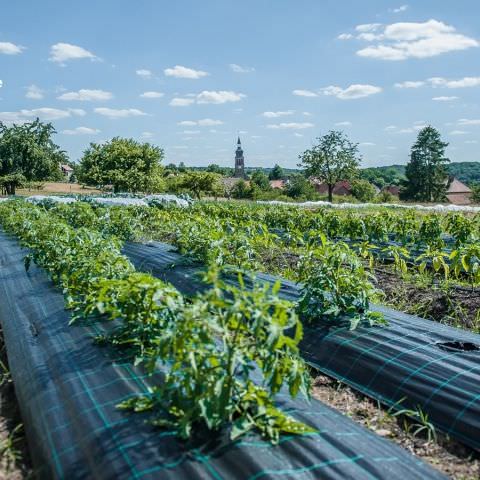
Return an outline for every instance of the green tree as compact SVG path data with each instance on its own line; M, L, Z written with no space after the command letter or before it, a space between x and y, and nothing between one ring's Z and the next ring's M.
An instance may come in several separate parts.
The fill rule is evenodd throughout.
M366 180L358 179L352 180L351 187L352 195L357 199L362 202L367 202L371 201L375 198L376 192L375 187L371 183Z
M259 170L255 170L250 176L250 179L253 184L257 186L260 190L267 191L271 189L270 183L269 182L269 178L263 171Z
M314 188L308 179L304 175L300 174L293 174L290 178L285 190L287 195L293 198L299 198L312 199L316 197L316 193Z
M249 199L253 198L254 190L250 187L248 183L242 179L237 182L234 185L231 189L230 194L233 198L240 199Z
M439 131L429 125L420 131L416 141L411 150L410 161L406 167L406 180L404 183L401 194L402 199L424 201L428 202L437 201L444 201L448 185L448 174L447 165L450 160L445 157L445 150L448 145L448 143L442 141Z
M200 200L202 193L210 194L216 197L220 195L223 191L219 174L208 172L199 172L189 171L181 176L178 185L180 189L184 189L189 191L193 194Z
M126 139L117 137L103 144L91 143L89 148L84 153L78 169L78 178L81 183L103 187L107 185L112 185L115 192L125 191L130 192L149 191L151 179L157 176L160 169L160 163L164 155L163 150L148 143L140 143L132 139Z
M272 180L278 180L283 179L285 175L283 169L277 164L275 164L275 165L269 174L269 179Z
M344 133L340 131L331 131L323 136L316 139L318 143L301 154L299 167L304 168L305 174L309 177L314 177L320 181L326 183L328 187L328 200L332 203L333 197L333 188L338 181L354 179L357 175L360 162L360 157L358 151L358 144L352 143Z
M480 183L475 183L477 184L472 185L471 190L472 190L471 201L475 203L480 203Z
M61 180L62 176L60 170L60 164L67 162L67 155L53 142L52 137L56 132L52 124L41 122L38 117L35 121L19 125L8 126L0 122L0 176L4 190L9 194L15 194L15 188L25 181Z

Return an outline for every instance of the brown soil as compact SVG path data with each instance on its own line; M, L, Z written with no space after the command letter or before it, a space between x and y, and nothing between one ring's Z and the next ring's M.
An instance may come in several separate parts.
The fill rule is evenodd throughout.
M360 394L349 387L321 374L314 379L313 396L378 434L396 443L455 480L475 480L480 478L480 455L457 442L447 438L437 432L437 441L430 441L425 437L415 437L406 431L403 426L405 419L391 415L388 411L371 399Z
M425 286L402 279L399 274L386 268L375 268L376 286L381 289L385 295L383 303L403 312L411 314L475 332L480 333L480 288L471 289L467 287L453 286L446 288L436 285Z
M21 480L33 477L33 473L27 446L27 444L13 384L8 369L8 365L2 336L0 332L0 414L0 480Z
M92 194L101 193L100 190L88 187L82 187L82 185L76 183L58 182L45 182L42 189L38 190L30 189L17 189L17 194L30 196L31 195L47 195L59 193L64 194Z

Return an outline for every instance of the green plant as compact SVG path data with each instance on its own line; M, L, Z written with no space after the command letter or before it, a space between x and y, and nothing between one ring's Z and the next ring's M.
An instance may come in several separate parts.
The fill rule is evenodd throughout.
M372 276L364 267L361 261L353 253L345 243L333 243L328 241L325 236L321 236L321 245L308 253L302 260L301 277L304 283L301 292L301 298L298 305L298 311L301 317L311 321L317 321L321 319L337 322L346 318L350 323L350 328L354 330L361 321L367 321L370 325L384 323L384 318L382 314L370 310L370 297L375 294L376 290L371 282Z

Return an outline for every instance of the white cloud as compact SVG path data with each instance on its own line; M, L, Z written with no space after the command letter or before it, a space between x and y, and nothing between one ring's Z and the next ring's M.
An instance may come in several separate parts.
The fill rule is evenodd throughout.
M388 131L393 131L397 130L397 127L394 125L390 125L384 128L386 129L383 130Z
M465 135L469 133L470 132L468 132L461 130L454 130L448 133L451 135Z
M314 127L314 124L307 122L303 122L297 123L291 122L293 123L289 123L271 124L267 125L267 128L272 129L281 129L279 130L288 129L294 129L294 130L310 128Z
M77 59L88 58L92 60L98 60L98 58L91 52L79 46L67 43L58 43L51 46L50 51L50 55L49 60L57 63L64 64L65 61L70 60Z
M101 130L88 127L77 127L73 129L69 129L61 131L62 134L69 135L95 135L101 132L99 131Z
M371 36L359 35L360 40L383 42L370 45L357 51L357 55L370 58L395 61L404 60L410 58L426 58L449 52L458 51L480 46L480 44L476 39L457 33L455 28L437 20L432 19L425 22L400 22L380 27L376 24L369 24L377 26L366 30L365 25L358 26L356 31L365 32L377 32Z
M480 77L465 77L460 79L454 80L450 80L440 77L435 77L427 79L433 87L458 88L462 88L475 87L480 86Z
M102 107L100 108L94 108L94 112L101 115L112 119L125 118L139 116L144 116L148 114L138 109L131 108L127 109L115 109Z
M397 130L397 133L402 134L410 133L414 132L414 129L412 128L405 128Z
M16 55L22 53L22 52L25 48L25 47L9 42L0 42L0 54L12 55Z
M356 99L366 97L381 92L382 88L376 86L365 84L354 84L344 89L337 86L331 86L323 88L322 91L325 95L330 96L334 96L340 99L345 100Z
M189 135L196 135L201 133L200 130L183 130L185 131L181 132L182 134Z
M37 86L33 84L27 87L27 92L25 96L25 97L30 99L39 100L44 98L44 94L42 90Z
M232 71L236 73L250 73L255 71L255 69L253 67L241 66L237 64L230 64L229 66Z
M244 98L244 94L231 91L203 91L198 94L190 94L183 97L176 97L171 100L170 106L189 106L195 103L200 104L222 104L230 102L237 102Z
M369 32L374 32L378 30L382 25L379 23L371 23L369 24L363 24L356 26L355 30L358 32L364 33Z
M358 145L365 147L376 146L376 144L371 142L363 142Z
M150 139L154 137L154 135L153 133L148 131L145 131L141 133L141 138L146 139Z
M0 88L4 87L3 86L3 82L4 81L0 80Z
M237 102L246 96L244 94L238 93L231 91L203 91L195 97L198 104L221 104L229 102Z
M208 118L204 119L203 119L196 121L182 121L178 123L178 125L183 126L213 126L222 125L224 122L220 120L216 120Z
M480 119L459 119L458 121L458 125L480 125Z
M311 97L316 97L319 95L316 93L308 90L296 89L298 90L293 90L292 94L296 96Z
M169 105L175 107L180 107L189 106L196 102L195 101L195 100L191 98L181 98L175 97L170 101Z
M57 99L65 101L104 101L112 99L113 97L112 93L107 91L95 89L81 89L77 91L68 92L61 94Z
M336 121L335 126L350 126L353 124L349 121L342 121L341 122L337 122Z
M401 5L400 7L392 9L393 13L401 13L406 11L409 7L409 6L405 4L406 5Z
M199 79L210 74L204 71L191 69L180 65L176 65L175 67L165 69L164 72L165 75L177 78L194 79Z
M271 111L267 111L262 113L262 116L268 118L276 118L284 116L286 116L294 114L294 112L293 110L290 110L286 111L277 111L275 112Z
M436 97L433 97L432 100L434 101L447 102L456 100L460 97L454 96L440 96Z
M353 38L353 35L348 33L343 33L339 35L338 34L337 39L342 40L348 40Z
M7 123L24 123L33 120L37 117L45 121L52 121L70 117L73 115L84 116L86 111L79 109L70 109L64 110L55 108L44 107L30 110L24 109L12 112L0 112L0 121Z
M478 144L478 141L476 140L468 140L463 143L467 144Z
M164 95L164 93L156 91L146 91L140 95L140 97L145 98L153 99L158 98L162 98Z
M397 88L401 88L408 89L417 88L421 87L425 85L425 81L406 81L402 82L396 83L393 85Z
M296 137L303 137L304 135L297 132L296 131L293 135Z
M136 72L137 75L143 78L151 78L152 74L152 73L150 70L146 69L137 69Z

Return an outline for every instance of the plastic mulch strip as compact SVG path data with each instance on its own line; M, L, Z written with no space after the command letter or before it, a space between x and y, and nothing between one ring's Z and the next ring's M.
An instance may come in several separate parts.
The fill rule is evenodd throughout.
M279 395L278 404L294 416L318 429L318 433L301 436L282 436L279 446L272 446L253 433L236 442L231 442L225 433L200 435L188 442L179 441L174 432L154 428L147 423L143 415L117 410L116 405L130 396L145 392L152 380L108 348L94 345L91 338L103 330L101 323L69 326L70 314L64 308L63 295L53 285L44 271L32 265L27 274L23 264L24 251L14 239L0 233L0 316L9 362L35 468L39 478L81 479L86 478L117 479L195 479L325 478L334 479L441 479L443 475L399 447L367 430L318 401L291 400L286 396ZM162 378L160 373L155 379L158 383Z
M343 328L328 326L305 327L304 339L300 346L304 359L320 371L349 385L355 389L396 409L421 409L435 426L447 434L476 449L480 449L480 335L409 315L384 307L375 306L374 310L383 312L389 326L375 327L360 327L353 331ZM200 274L202 267L198 264L189 263L170 245L153 242L148 244L125 244L124 252L138 269L145 270L171 283L181 291L190 295L205 287L201 283ZM299 286L292 282L281 279L280 296L295 302L299 296ZM258 278L270 282L277 281L277 277L258 273Z

